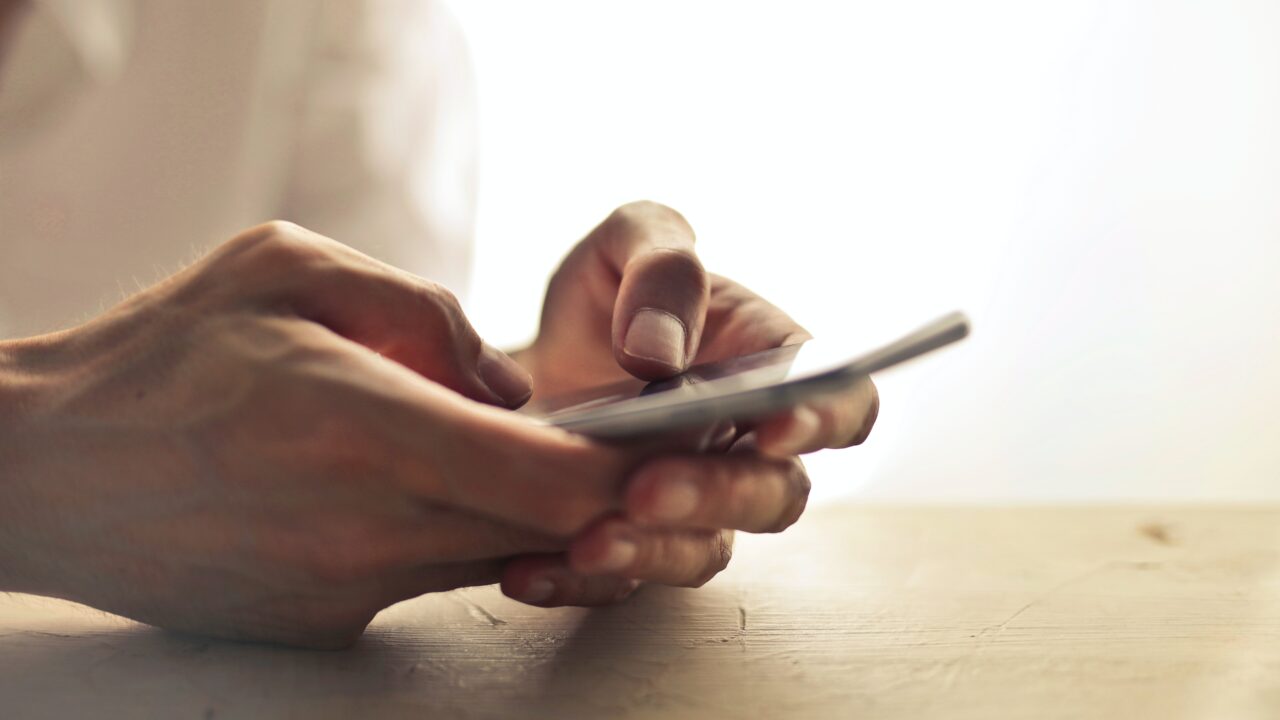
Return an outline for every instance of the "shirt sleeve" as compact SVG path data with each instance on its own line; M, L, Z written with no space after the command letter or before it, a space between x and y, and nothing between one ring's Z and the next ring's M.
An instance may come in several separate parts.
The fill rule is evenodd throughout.
M131 52L135 0L35 0L11 12L13 27L4 29L7 35L0 43L0 112L0 150L15 146L62 120L91 87L108 85L120 75Z
M441 283L462 296L468 279L475 211L476 157L474 80L469 55L456 21L441 3L406 0L326 0L315 17L316 25L307 56L282 203L282 216L392 264Z

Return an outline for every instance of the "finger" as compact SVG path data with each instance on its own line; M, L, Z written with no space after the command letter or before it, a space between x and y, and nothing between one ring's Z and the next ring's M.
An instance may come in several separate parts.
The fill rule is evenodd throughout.
M611 518L599 522L573 541L568 552L569 568L585 576L607 575L678 586L699 587L726 568L731 558L733 535L731 530L705 529L643 528L619 518Z
M737 452L726 456L707 456L667 457L649 461L633 474L625 492L623 504L626 518L640 526L675 526L693 528L729 528L758 533L783 531L797 520L805 508L811 485L802 463L796 458L770 458L747 452Z
M613 604L626 598L639 586L639 582L633 579L604 575L589 576L574 572L570 567L566 556L562 553L551 555L532 555L514 558L508 562L502 574L501 589L505 595L521 602L542 607L571 606L597 606Z
M486 408L425 382L405 383L395 396L380 397L361 418L369 427L360 430L366 441L375 445L379 469L417 498L451 508L460 508L556 537L570 537L599 515L620 507L622 483L640 451L631 448L608 446L514 413Z
M492 560L423 565L388 574L373 581L379 589L378 593L388 604L434 592L442 592L464 587L484 586L499 582L506 564L505 558Z
M532 394L531 376L510 357L483 342L464 314L455 296L443 287L380 262L328 238L287 223L272 223L246 232L253 247L242 254L241 262L252 264L257 271L269 273L260 281L262 299L321 325L472 399L507 407L519 407Z
M878 414L879 400L877 389L870 378L864 378L837 395L808 403L761 423L756 427L757 445L761 452L776 457L783 457L811 452L825 448L841 448L860 444L868 438Z
M698 362L720 360L804 342L812 336L793 319L779 308L752 291L738 283L713 273L711 277L710 303L708 308L706 329L701 340L701 353L697 358Z
M729 451L734 444L739 438L739 428L733 420L725 419L719 421L704 429L699 439L696 452L708 454L719 454Z
M584 244L593 249L619 279L611 326L614 356L622 368L642 379L656 379L673 375L684 370L696 352L704 326L710 287L709 279L694 251L694 234L686 220L676 211L656 203L638 202L621 207L589 234Z

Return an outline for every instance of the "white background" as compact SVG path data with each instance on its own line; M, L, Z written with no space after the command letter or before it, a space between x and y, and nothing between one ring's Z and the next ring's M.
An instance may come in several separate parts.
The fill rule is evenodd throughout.
M705 263L772 298L820 336L860 329L905 329L953 307L969 311L976 331L966 345L880 377L883 414L866 447L816 455L809 463L820 498L850 493L881 499L974 501L1280 499L1280 2L1226 0L789 2L463 0L454 6L470 38L479 81L482 153L478 256L469 310L483 334L509 346L533 335L542 285L562 253L616 204L647 197L676 206L694 223Z

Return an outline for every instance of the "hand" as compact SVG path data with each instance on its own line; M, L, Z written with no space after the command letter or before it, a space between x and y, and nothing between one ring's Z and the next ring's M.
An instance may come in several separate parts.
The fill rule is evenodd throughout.
M295 226L276 223L253 229L231 240L201 262L80 328L0 348L0 589L64 597L163 627L226 637L332 648L350 643L382 607L422 593L496 581L508 555L565 550L566 539L593 519L621 507L620 487L635 457L483 404L514 408L530 395L529 378L512 360L482 343L448 292Z
M776 533L793 523L801 515L811 485L796 454L861 443L869 434L878 410L878 396L870 379L837 396L814 402L746 427L728 428L735 443L729 457L692 455L658 458L637 469L626 488L623 513L601 520L576 539L568 552L520 559L509 566L503 581L507 594L541 605L608 603L625 596L641 580L692 586L704 583L727 565L732 548L732 529ZM705 272L694 251L694 234L684 218L669 208L644 201L619 208L572 250L550 282L537 341L516 356L533 374L536 394L549 397L633 376L648 379L666 378L694 364L725 359L807 340L810 335L782 311L736 283Z

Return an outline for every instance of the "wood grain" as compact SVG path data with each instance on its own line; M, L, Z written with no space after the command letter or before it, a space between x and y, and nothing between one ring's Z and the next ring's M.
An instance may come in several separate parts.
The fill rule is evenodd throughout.
M732 570L698 591L648 587L624 606L602 610L539 610L508 601L490 587L421 598L384 611L354 649L333 654L176 637L71 604L24 596L0 597L0 718L135 717L783 718L1251 718L1280 717L1280 508L932 508L847 506L818 509L782 536L742 537Z

